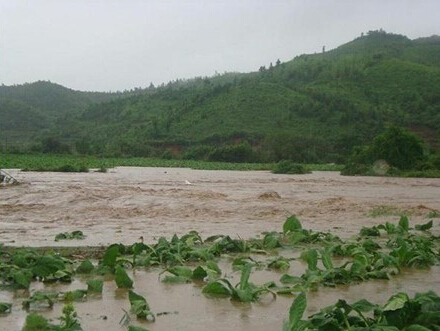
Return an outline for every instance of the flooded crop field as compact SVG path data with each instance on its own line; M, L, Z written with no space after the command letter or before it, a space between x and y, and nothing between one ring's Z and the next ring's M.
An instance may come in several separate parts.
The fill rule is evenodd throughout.
M43 173L8 170L21 184L0 187L0 244L13 247L106 246L115 243L130 245L143 239L146 244L154 244L162 237L170 240L175 233L180 237L195 229L203 239L218 234L237 239L262 238L265 232L281 232L287 216L296 215L305 230L329 232L346 240L357 240L360 229L390 222L397 224L401 215L408 215L411 227L433 221L431 232L438 235L440 228L440 179L371 177L345 177L336 172L315 172L305 175L277 175L264 171L211 171L176 168L150 168L118 167L103 173ZM274 330L281 330L295 295L263 295L257 302L239 302L226 298L210 297L202 292L204 282L189 282L181 284L164 283L160 274L164 268L157 266L150 268L135 268L127 270L135 291L144 295L156 317L155 322L139 321L132 315L133 324L152 330ZM353 302L364 298L378 304L384 304L394 293L405 292L412 296L416 293L432 290L440 295L440 268L437 264L425 269L404 268L389 280L374 279L331 287L320 286L307 293L307 316L341 299ZM117 287L112 275L106 275L102 293L74 303L83 330L124 330L120 323L124 313L130 311L130 304L127 299L127 289ZM307 268L307 263L299 258L300 250L292 252L279 248L264 254L252 254L252 261L256 262L249 279L257 285L273 281L278 283L283 274L301 276ZM70 283L54 283L32 282L29 289L12 290L0 288L0 302L13 302L11 313L0 315L0 330L22 330L27 313L20 304L36 290L55 291L69 291L86 288L87 277L78 276ZM230 266L235 255L230 254L216 259L224 277L234 285L240 282L240 273ZM267 268L267 262L277 256L288 256L289 266L281 271ZM55 321L61 314L62 304L56 304L50 309L38 309L38 313ZM86 238L79 240L55 240L56 234L81 230Z

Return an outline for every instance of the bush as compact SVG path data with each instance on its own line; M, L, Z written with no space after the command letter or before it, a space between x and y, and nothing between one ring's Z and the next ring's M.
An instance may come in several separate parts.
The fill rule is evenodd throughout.
M353 151L345 167L340 173L344 175L382 175L394 173L398 170L414 170L418 168L421 170L431 168L430 164L427 163L425 159L423 142L414 134L396 126L392 126L382 133L376 136L370 146L366 146L362 148L356 147ZM383 173L377 170L375 165L379 162L390 166Z
M277 163L272 170L272 173L277 174L303 174L310 173L303 165L295 163L289 160L284 160Z
M392 166L404 170L414 169L417 164L424 160L424 150L422 141L416 136L414 134L396 126L392 126L383 133L375 137L371 149L372 156L374 160L382 159L388 162Z

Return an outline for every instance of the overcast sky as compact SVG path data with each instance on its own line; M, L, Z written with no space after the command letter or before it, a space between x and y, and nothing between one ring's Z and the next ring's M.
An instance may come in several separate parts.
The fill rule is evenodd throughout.
M151 82L156 85L178 78L190 78L198 76L211 76L218 72L250 72L279 59L283 62L305 53L321 52L323 45L329 50L358 37L361 33L382 28L386 31L405 35L412 39L440 33L440 0L197 0L0 0L0 83L7 85L46 80L77 90L100 91L114 91L148 86Z

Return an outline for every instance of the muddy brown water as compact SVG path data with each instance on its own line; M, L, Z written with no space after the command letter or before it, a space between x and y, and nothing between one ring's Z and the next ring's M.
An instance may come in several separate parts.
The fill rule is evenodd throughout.
M306 175L277 175L262 171L241 172L233 171L208 171L177 168L147 168L119 167L104 173L44 173L7 171L22 183L17 186L0 187L0 243L12 246L87 246L106 245L117 242L131 244L142 235L146 242L153 243L161 236L169 238L174 234L182 235L196 229L203 238L216 234L228 234L234 237L248 238L257 236L265 231L280 231L285 218L293 214L297 215L304 228L331 232L345 238L351 238L357 234L362 226L370 226L388 221L396 223L402 211L410 215L411 225L427 222L427 214L440 210L440 179L429 179L370 177L345 177L336 172L316 172ZM264 296L260 302L249 304L234 303L227 299L207 298L202 294L200 284L169 285L158 280L158 271L135 270L131 275L135 282L135 291L146 297L154 313L167 312L157 317L156 322L145 324L133 319L134 323L153 330L281 330L294 297L279 295L275 301ZM308 294L308 315L341 298L352 302L363 298L382 304L393 294L402 291L412 294L429 290L440 292L440 267L434 267L428 270L408 270L389 281L371 281L356 285L320 289ZM107 280L101 297L74 304L84 330L124 330L119 324L124 309L130 310L126 291L117 289L113 280ZM0 317L0 330L20 330L26 316L19 303L30 293L20 292L0 291L0 301L14 302L13 313ZM31 291L41 289L63 291L86 287L84 280L77 279L71 284L32 284ZM264 270L253 272L251 281L261 285L270 280L278 281L281 274ZM54 241L55 234L80 230L87 236L84 240ZM48 317L55 318L61 315L62 304L56 304L53 310L41 312ZM299 275L305 267L292 263L290 273ZM231 271L226 272L232 283L238 282L239 275ZM380 209L386 211L379 218L370 215ZM434 230L438 230L440 219L434 218ZM229 264L225 262L221 270L225 270Z

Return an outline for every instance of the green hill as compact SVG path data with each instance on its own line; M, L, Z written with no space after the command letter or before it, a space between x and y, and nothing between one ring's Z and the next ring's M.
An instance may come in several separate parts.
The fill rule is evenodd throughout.
M410 129L422 137L431 149L438 149L440 128L440 36L411 40L404 36L377 31L370 32L333 50L319 54L301 55L286 63L277 62L252 73L229 73L212 77L177 81L155 88L149 88L130 95L126 94L117 98L113 95L94 95L69 90L64 99L54 97L53 103L44 103L22 97L11 98L13 86L7 94L0 87L0 97L6 96L8 127L9 140L32 123L35 140L50 136L67 145L75 152L106 155L182 157L232 161L269 161L288 159L300 162L344 162L353 146L369 144L373 137L389 125L394 124ZM2 129L4 111L2 106ZM2 134L2 145L6 137Z

